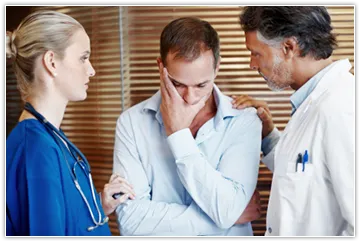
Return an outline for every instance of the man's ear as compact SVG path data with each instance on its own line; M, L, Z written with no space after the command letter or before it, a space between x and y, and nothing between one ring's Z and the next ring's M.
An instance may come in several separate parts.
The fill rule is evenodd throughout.
M285 59L291 59L294 57L300 56L300 51L297 40L295 37L291 37L285 39L282 44L282 51L285 57Z
M57 66L55 58L55 53L53 51L49 50L44 54L43 58L43 62L46 69L51 76L56 77L57 73Z
M217 75L220 67L221 60L221 56L219 56L218 61L216 65L215 72L215 79Z
M157 57L157 63L159 70L160 68L160 64L163 64L164 65L162 61L161 57Z

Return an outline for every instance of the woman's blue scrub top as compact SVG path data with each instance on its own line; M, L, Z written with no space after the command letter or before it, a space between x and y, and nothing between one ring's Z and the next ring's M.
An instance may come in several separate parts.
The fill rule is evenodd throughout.
M28 119L18 123L9 135L6 141L6 201L7 211L6 236L14 235L19 236L32 235L36 236L49 235L59 236L66 235L75 236L79 235L92 236L111 235L108 223L98 227L91 232L87 231L88 226L94 226L89 210L79 192L76 188L62 151L52 136L42 124L37 119ZM90 205L96 221L98 220L98 214L92 196L88 176L88 172L84 172L78 164L75 173L82 189ZM62 142L63 149L72 170L76 161ZM103 218L105 217L98 194L95 189L95 195Z

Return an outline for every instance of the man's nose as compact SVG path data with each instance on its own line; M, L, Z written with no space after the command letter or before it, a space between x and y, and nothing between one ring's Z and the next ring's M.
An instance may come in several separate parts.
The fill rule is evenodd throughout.
M259 69L258 66L257 62L252 58L251 57L250 64L250 68L253 70L258 70Z
M195 90L193 88L189 87L184 94L183 98L185 101L186 102L191 105L195 104L197 101Z

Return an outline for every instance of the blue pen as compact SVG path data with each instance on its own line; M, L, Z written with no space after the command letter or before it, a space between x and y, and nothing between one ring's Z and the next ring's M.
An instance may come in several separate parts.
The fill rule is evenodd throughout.
M303 173L305 169L305 165L308 161L308 152L309 151L305 150L305 154L303 156L303 166L302 171Z

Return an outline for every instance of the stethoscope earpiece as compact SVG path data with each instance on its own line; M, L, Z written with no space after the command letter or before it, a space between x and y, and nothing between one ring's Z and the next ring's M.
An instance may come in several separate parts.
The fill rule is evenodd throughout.
M90 232L96 228L98 226L94 227L96 226L91 226L86 229Z

